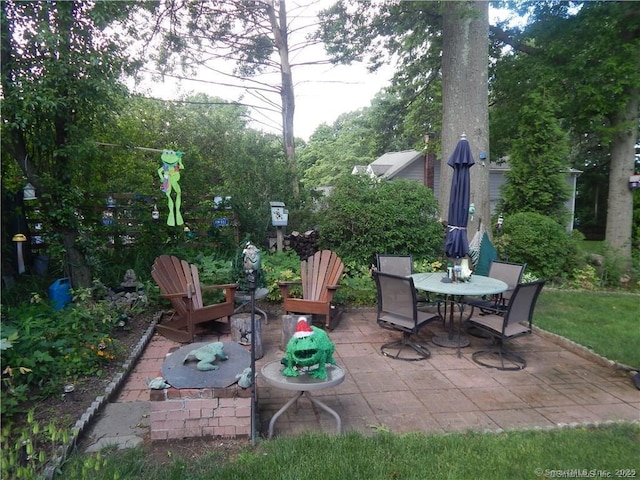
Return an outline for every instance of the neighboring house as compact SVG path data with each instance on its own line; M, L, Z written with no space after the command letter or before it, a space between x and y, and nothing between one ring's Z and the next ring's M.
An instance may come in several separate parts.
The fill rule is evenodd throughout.
M367 166L358 165L353 168L352 174L366 174L374 178L383 178L391 180L395 178L400 178L417 181L432 189L437 199L439 195L439 184L442 161L435 159L435 155L429 155L429 161L426 161L424 154L415 150L406 150L406 151L386 153ZM500 196L500 187L506 180L504 173L510 169L506 162L501 164L488 163L489 174L490 204L491 215L495 212ZM571 196L565 205L570 213L570 218L566 228L570 232L573 228L577 177L583 172L571 168L567 173L566 180L570 188Z

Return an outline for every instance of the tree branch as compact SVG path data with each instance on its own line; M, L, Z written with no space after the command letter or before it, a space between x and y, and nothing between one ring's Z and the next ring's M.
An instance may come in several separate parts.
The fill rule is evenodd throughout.
M539 49L536 48L518 41L508 32L498 27L490 26L490 33L498 40L505 44L510 46L516 50L524 53L533 54L539 53Z

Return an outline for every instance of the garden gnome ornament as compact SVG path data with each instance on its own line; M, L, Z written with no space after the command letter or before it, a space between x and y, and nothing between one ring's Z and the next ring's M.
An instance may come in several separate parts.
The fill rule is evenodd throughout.
M167 150L163 150L161 157L162 165L158 170L158 174L162 182L161 190L167 195L168 202L169 214L167 220L167 225L171 226L182 225L184 222L180 211L181 205L181 188L179 184L180 176L180 170L185 168L182 162L183 153L179 151ZM172 191L175 191L175 201L172 199Z

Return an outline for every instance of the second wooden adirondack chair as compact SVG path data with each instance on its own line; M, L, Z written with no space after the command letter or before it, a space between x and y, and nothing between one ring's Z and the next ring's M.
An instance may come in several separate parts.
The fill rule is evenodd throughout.
M344 269L344 264L334 251L326 250L318 252L301 263L301 282L278 282L283 300L284 313L309 314L325 315L325 328L333 329L338 319L338 313L332 304L333 297L338 287L339 281ZM302 298L292 298L290 288L294 285L302 285Z
M162 293L161 298L169 299L174 309L174 313L168 321L160 323L156 326L156 330L167 338L183 343L192 342L195 335L196 325L226 318L226 321L219 322L224 330L229 330L229 317L234 313L234 301L237 284L201 286L197 267L174 256L160 255L154 262L151 273ZM202 292L213 289L224 290L225 298L223 302L204 306Z

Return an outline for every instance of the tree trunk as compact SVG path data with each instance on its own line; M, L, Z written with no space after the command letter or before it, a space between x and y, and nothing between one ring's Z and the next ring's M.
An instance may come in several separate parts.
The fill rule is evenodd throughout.
M475 204L476 211L472 222L470 217L467 233L469 241L478 229L480 220L487 226L490 222L489 185L489 172L480 158L482 154L486 155L488 163L489 141L488 97L488 54L489 34L488 3L483 1L467 1L463 2L444 2L443 23L443 45L442 60L443 94L442 151L439 197L442 219L447 220L452 170L446 163L453 152L462 134L465 133L473 154L475 164L470 170L470 202Z
M274 2L276 0L271 0L268 4L268 14L272 30L274 40L280 59L281 83L281 98L283 138L285 152L292 174L292 191L295 198L299 198L299 188L297 174L297 167L296 162L293 124L295 108L295 100L292 74L289 57L288 44L287 23L286 4L285 0L279 0L279 18L276 16Z
M82 252L77 249L76 242L77 234L74 232L65 232L63 235L63 242L66 252L66 260L68 268L68 273L71 283L72 288L89 288L92 284L92 277L91 272L86 263L86 260Z
M605 238L607 243L622 257L629 267L631 260L631 244L633 209L633 193L629 186L629 176L634 173L635 151L635 145L638 139L637 123L640 91L634 90L627 104L621 108L614 121L617 126L628 126L615 135L611 147L611 157L609 177L609 190Z

